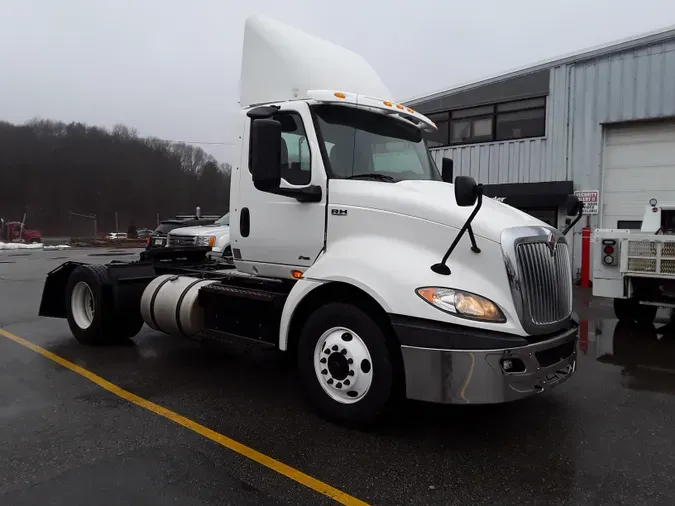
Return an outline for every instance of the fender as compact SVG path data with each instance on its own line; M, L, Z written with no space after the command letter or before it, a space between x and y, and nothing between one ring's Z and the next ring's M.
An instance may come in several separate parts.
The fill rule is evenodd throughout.
M486 258L502 258L499 244L486 241L480 242L484 252L481 256L471 252L468 246L457 251L452 257L453 275L444 277L431 271L430 266L438 261L440 254L423 246L392 237L359 235L347 237L332 244L303 275L290 292L283 310L280 324L279 349L286 350L288 340L288 332L296 307L316 288L328 282L342 282L360 289L372 297L387 313L407 315L483 329L523 335L524 331L516 314L510 292L504 290L508 285L503 264L487 264ZM433 307L415 293L415 289L424 286L440 286L467 290L489 298L499 305L508 321L502 324L481 322L458 317ZM499 283L494 282L501 277L505 278Z
M307 296L317 288L331 282L342 282L356 287L368 294L374 299L388 312L385 301L367 285L358 280L342 276L336 276L329 279L310 279L304 278L298 281L290 291L283 309L281 317L279 335L279 349L285 351L287 349L290 325L296 309Z

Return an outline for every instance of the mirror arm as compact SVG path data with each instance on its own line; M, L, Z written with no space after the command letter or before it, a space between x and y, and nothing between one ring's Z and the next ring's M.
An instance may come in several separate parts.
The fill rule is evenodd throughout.
M573 221L565 227L565 228L561 234L565 235L578 223L581 218L583 214L583 203L580 203L579 209L577 215Z
M481 251L480 249L477 245L474 233L471 224L469 223L467 230L470 240L472 244L471 250L475 253L480 253Z
M321 186L313 185L301 188L276 188L267 192L287 197L294 198L300 202L320 202L322 198L322 191Z
M468 231L472 244L471 250L476 253L480 253L481 250L477 246L471 223L479 211L482 205L483 196L482 191L482 187L478 186L477 189L477 202L472 212L460 230L452 243L440 262L431 266L431 270L438 274L445 275L451 274L451 269L445 264L451 254L454 250L465 233Z

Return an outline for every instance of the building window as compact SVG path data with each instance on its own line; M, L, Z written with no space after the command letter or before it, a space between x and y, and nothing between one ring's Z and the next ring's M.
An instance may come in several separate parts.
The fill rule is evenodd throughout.
M507 102L428 115L438 125L438 131L425 135L430 148L434 147L518 139L544 136L546 119L546 96L538 98Z
M495 140L510 140L524 138L545 136L545 131L546 101L544 97L538 99L526 100L501 104L498 104L496 108L496 125Z
M449 126L449 112L443 112L445 113L433 114L428 115L428 118L436 124L438 131L425 133L426 140L429 147L434 147L443 146L448 144Z
M479 142L486 142L492 140L494 107L494 105L454 111L451 112L450 144L461 144Z

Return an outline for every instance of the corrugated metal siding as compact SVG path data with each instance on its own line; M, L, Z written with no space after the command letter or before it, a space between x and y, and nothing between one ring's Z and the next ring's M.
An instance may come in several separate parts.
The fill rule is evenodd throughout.
M569 104L571 112L570 123L569 170L576 189L602 190L602 164L603 126L609 124L671 117L675 116L675 41L669 41L570 66L568 70L561 68L555 72L567 72L571 76L572 88ZM575 272L580 268L580 231L586 220L582 220L575 229L572 241ZM592 216L589 221L592 227L602 226L598 216Z
M567 81L563 72L562 78L555 72L550 72L550 93L547 99L547 114L546 137L451 147L437 148L431 150L439 166L442 157L452 158L455 162L455 174L460 175L469 175L481 183L490 184L567 180L565 158L567 141L566 132L567 111L566 98Z
M572 120L571 173L577 186L596 189L601 186L602 142L603 124L671 117L675 116L675 40L576 65L573 69Z
M490 184L562 180L573 180L575 189L601 189L602 145L603 125L623 122L675 117L675 39L595 59L554 67L550 74L550 92L547 102L547 126L545 138L432 149L434 157L439 165L443 156L454 158L456 175L469 175L481 183ZM580 230L587 220L581 220L571 239L575 274L580 266ZM591 217L591 227L599 226L598 217Z
M511 142L499 142L437 149L433 150L434 159L439 166L443 157L448 157L454 159L455 175L469 175L479 182L486 184L541 181L542 175L547 172L548 168L546 164L547 152L547 140L543 138L537 138ZM554 177L547 180L556 180Z

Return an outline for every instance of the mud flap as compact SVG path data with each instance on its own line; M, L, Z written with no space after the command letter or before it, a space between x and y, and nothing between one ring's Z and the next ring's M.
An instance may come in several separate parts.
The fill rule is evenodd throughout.
M66 287L70 276L74 269L83 264L80 262L67 261L48 273L43 290L38 315L43 317L66 318Z

